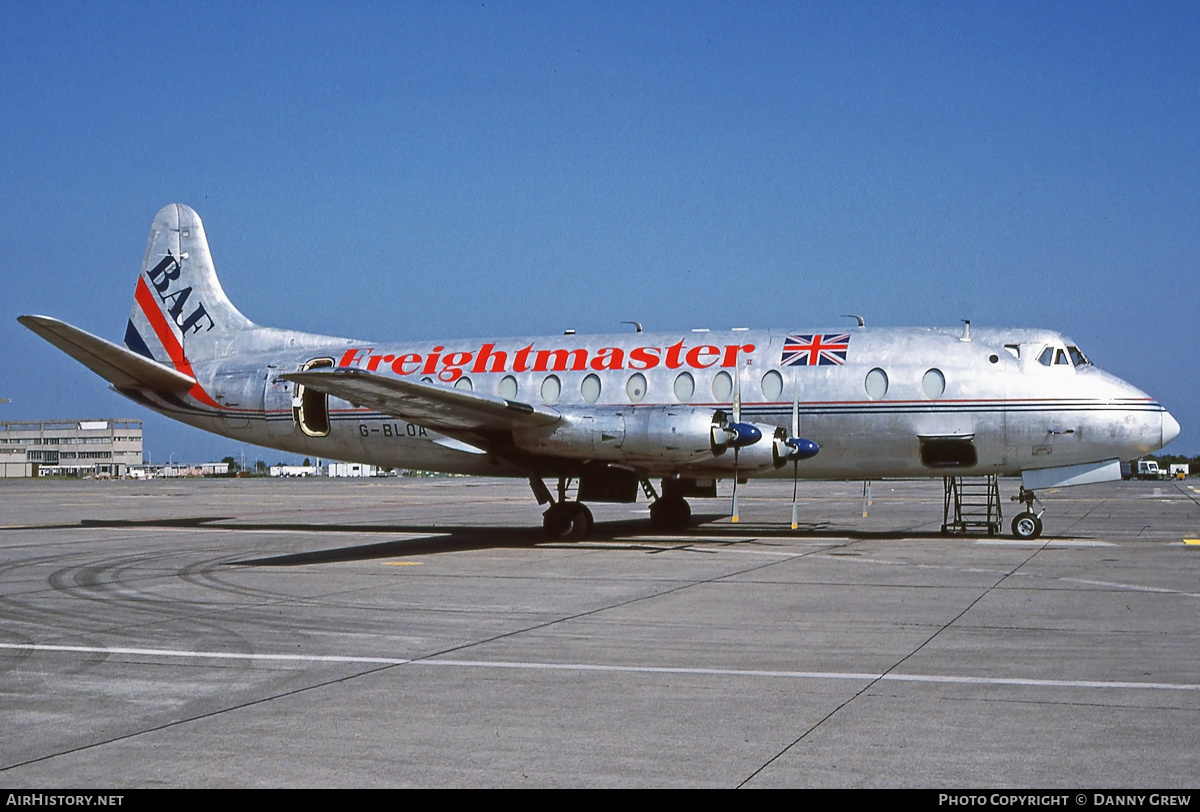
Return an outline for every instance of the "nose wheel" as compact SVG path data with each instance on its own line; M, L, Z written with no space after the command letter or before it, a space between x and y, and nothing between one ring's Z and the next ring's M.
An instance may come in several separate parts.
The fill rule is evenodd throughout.
M1017 496L1012 500L1022 502L1025 506L1026 510L1017 515L1013 520L1011 526L1012 533L1015 538L1025 540L1037 539L1043 531L1043 523L1041 518L1044 508L1035 512L1034 503L1038 501L1034 492L1022 487Z
M1012 523L1011 527L1014 537L1025 540L1035 539L1039 537L1043 529L1043 523L1039 516L1031 512L1022 512L1015 517Z

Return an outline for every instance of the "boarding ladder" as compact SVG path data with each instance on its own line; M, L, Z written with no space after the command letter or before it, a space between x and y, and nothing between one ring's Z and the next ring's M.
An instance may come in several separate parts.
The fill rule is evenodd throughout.
M943 534L966 533L971 529L985 529L989 535L996 535L1001 528L1002 516L997 474L983 477L944 477L944 516L941 530Z

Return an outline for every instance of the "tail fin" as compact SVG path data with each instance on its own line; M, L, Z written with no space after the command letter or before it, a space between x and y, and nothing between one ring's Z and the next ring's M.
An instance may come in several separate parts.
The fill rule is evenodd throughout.
M238 311L226 296L217 278L201 219L190 207L180 204L170 204L161 209L154 219L125 336L125 345L133 351L190 375L191 362L221 357L239 333L257 326Z

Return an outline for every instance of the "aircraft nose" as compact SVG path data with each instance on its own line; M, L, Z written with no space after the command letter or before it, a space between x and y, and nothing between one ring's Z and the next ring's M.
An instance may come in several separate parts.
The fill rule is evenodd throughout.
M1165 446L1179 435L1181 427L1175 418L1169 412L1165 411L1162 414L1162 446Z

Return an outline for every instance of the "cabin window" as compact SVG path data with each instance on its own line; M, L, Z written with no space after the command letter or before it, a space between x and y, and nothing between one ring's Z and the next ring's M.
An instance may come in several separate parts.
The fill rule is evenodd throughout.
M926 396L932 399L940 398L945 390L945 379L943 373L939 370L934 368L927 371L924 375L922 381L922 388Z
M695 385L694 380L691 374L687 372L682 372L675 378L674 385L674 393L677 400L684 403L688 402L692 399L695 389Z
M513 399L517 397L518 391L518 385L516 379L510 375L506 375L500 381L497 387L497 394L501 397L507 399Z
M581 397L588 403L592 404L597 402L600 396L602 389L601 382L598 376L594 374L588 374L581 383Z
M293 418L304 434L314 437L327 436L330 432L330 422L327 395L297 383L293 404ZM332 358L312 359L302 366L301 371L333 367L334 363Z
M645 398L647 390L646 378L641 373L636 373L629 377L626 386L627 395L631 403L639 403Z
M783 390L783 382L781 374L775 370L771 370L764 374L761 380L762 393L767 401L777 401L781 398Z
M561 382L557 376L549 375L543 381L541 387L541 397L543 401L548 404L553 404L557 403L561 394Z
M865 386L867 394L871 399L878 400L885 396L888 390L889 381L886 372L878 367L868 372L865 379Z
M731 401L733 387L733 382L729 372L721 371L713 378L712 387L712 393L716 402L723 403Z
M464 391L473 392L473 382L468 376L462 376L454 383L454 388Z

